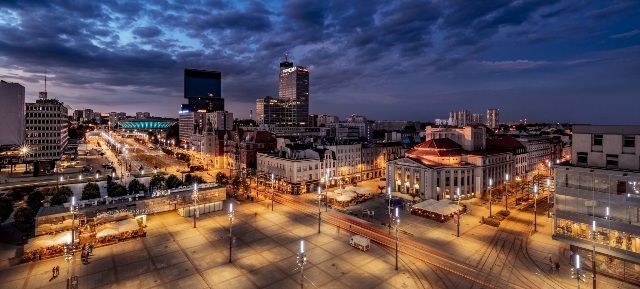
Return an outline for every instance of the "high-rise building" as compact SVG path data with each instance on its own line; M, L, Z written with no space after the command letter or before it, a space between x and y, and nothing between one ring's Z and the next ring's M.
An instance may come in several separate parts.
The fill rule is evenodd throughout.
M451 112L449 114L449 122L448 120L449 125L455 126L462 127L466 126L472 123L472 116L470 111L465 109L463 109L463 110Z
M216 112L206 113L206 125L208 130L233 130L233 113L225 111L214 111Z
M499 125L499 110L495 108L491 108L487 110L487 126L493 129L497 128Z
M17 83L11 83L3 81L0 81L0 115L2 115L3 123L0 127L0 145L18 145L24 143L25 125L25 87Z
M482 114L478 114L474 113L473 115L472 113L472 124L481 124L483 123L483 119Z
M584 257L585 270L592 271L593 253L595 249L595 260L596 276L606 275L635 284L640 285L637 273L640 266L640 126L573 125L571 161L556 164L551 168L555 175L553 238L567 244L572 253Z
M25 144L28 146L29 150L25 160L34 163L34 174L38 174L41 171L49 171L54 168L56 159L57 161L62 157L68 142L68 109L63 103L56 99L47 99L47 92L40 92L38 100L34 103L26 103L25 118Z
M146 119L151 117L151 116L149 112L136 112L136 114L135 118L138 119Z
M221 73L217 71L211 71L192 69L184 69L184 97L188 100L188 104L182 108L187 108L192 111L203 111L207 112L220 111L224 111L224 100L221 93Z

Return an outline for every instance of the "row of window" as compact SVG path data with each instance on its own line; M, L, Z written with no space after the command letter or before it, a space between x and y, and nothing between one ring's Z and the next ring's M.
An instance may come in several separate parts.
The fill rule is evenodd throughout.
M618 155L616 154L606 154L606 168L614 168L612 169L618 168ZM588 153L586 152L577 152L577 164L582 165L587 165L588 163Z
M622 143L623 147L628 147L630 148L635 147L635 136L633 135L623 135L622 138ZM603 138L604 138L602 134L593 134L592 137L592 145L595 146L602 146L603 144Z

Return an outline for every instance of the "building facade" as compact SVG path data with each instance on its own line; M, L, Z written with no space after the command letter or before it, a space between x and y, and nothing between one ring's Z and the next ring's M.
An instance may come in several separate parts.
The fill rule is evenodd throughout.
M491 108L487 110L487 123L486 123L489 128L494 129L498 128L499 124L499 110L495 108Z
M361 151L362 155L361 160L362 171L361 169L361 180L366 180L384 177L386 176L386 163L390 161L395 160L403 156L403 145L399 142L390 142L386 143L367 144L362 146Z
M64 104L56 99L47 99L47 92L40 92L38 100L34 103L26 103L25 116L25 144L28 146L29 150L25 160L34 164L34 174L50 171L55 167L55 162L61 159L64 153L68 143L68 109Z
M183 105L183 109L187 109L191 111L203 111L207 112L220 111L225 111L224 100L221 93L221 73L217 71L211 71L195 69L184 69L184 97L188 100L187 104Z
M0 80L0 114L3 118L3 124L0 128L0 146L5 145L18 145L23 144L25 137L25 87L17 83L11 83Z
M320 185L335 172L336 168L335 154L331 150L292 145L288 145L279 151L271 153L257 153L257 168L259 172L265 172L269 174L273 174L275 184L278 189L287 193L294 194L301 194L309 192L315 192Z
M570 250L584 258L586 270L591 270L592 252L595 245L597 274L605 274L640 286L637 272L640 272L640 126L623 126L573 125L572 153L571 160L555 165L554 224L553 238L561 241L570 246Z

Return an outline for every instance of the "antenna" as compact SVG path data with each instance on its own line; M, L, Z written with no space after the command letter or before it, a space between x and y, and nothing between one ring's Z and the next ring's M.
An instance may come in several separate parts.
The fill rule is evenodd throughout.
M285 51L284 55L285 59L284 59L286 63L288 60L288 51Z
M45 86L45 90L43 91L47 92L47 72L45 69L44 82Z

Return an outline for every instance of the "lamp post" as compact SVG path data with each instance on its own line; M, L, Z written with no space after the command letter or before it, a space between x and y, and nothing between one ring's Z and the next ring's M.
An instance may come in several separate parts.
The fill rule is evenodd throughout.
M193 225L194 228L196 228L196 220L198 214L199 216L199 211L197 206L198 196L198 184L196 183L194 183L193 193L192 196L194 203Z
M300 240L300 250L297 256L297 264L300 268L301 275L300 278L300 288L303 288L304 275L303 274L304 265L306 264L307 260L306 254L304 250L304 240Z
M233 238L232 231L232 227L234 215L233 204L231 201L229 204L228 219L229 217L229 263L233 262L232 261L232 244Z
M582 272L580 264L580 255L576 255L576 259L574 267L571 269L572 273L571 278L577 280L577 288L579 289L580 287L580 282L583 281L584 283L584 275Z
M509 174L505 174L505 210L508 211L508 188L509 178Z
M546 180L547 194L548 192L547 199L548 204L547 207L548 207L547 212L547 217L550 218L550 211L551 207L550 202L551 198L550 183L551 179L550 178Z
M491 177L489 180L489 218L492 214L492 187L493 181Z
M71 288L71 282L70 269L71 265L70 265L73 258L73 252L72 245L67 241L64 245L64 254L65 260L67 263L67 288Z
M322 195L321 194L321 189L319 185L318 187L318 222L318 233L320 233L321 227L321 199Z
M460 227L461 219L460 210L458 207L457 215L457 237L460 237ZM461 194L460 193L460 187L456 188L457 202L458 206L460 205Z
M535 184L533 189L534 193L534 232L537 232L537 200L538 190L538 186L539 185Z
M398 255L399 249L398 251L399 237L398 233L399 231L399 224L400 222L399 209L397 206L395 209L394 219L395 227L396 239L395 245L395 254L396 252L395 261L395 269L397 272L398 268Z
M594 219L592 222L592 275L593 289L596 289L596 248L595 241L597 236L596 231L596 222Z
M275 177L273 173L271 175L271 188L272 192L271 197L271 208L273 212L274 210L274 196L275 192L274 185L274 179Z
M389 187L387 188L388 206L388 213L389 223L388 221L389 234L391 234L392 212L391 214L391 188Z

